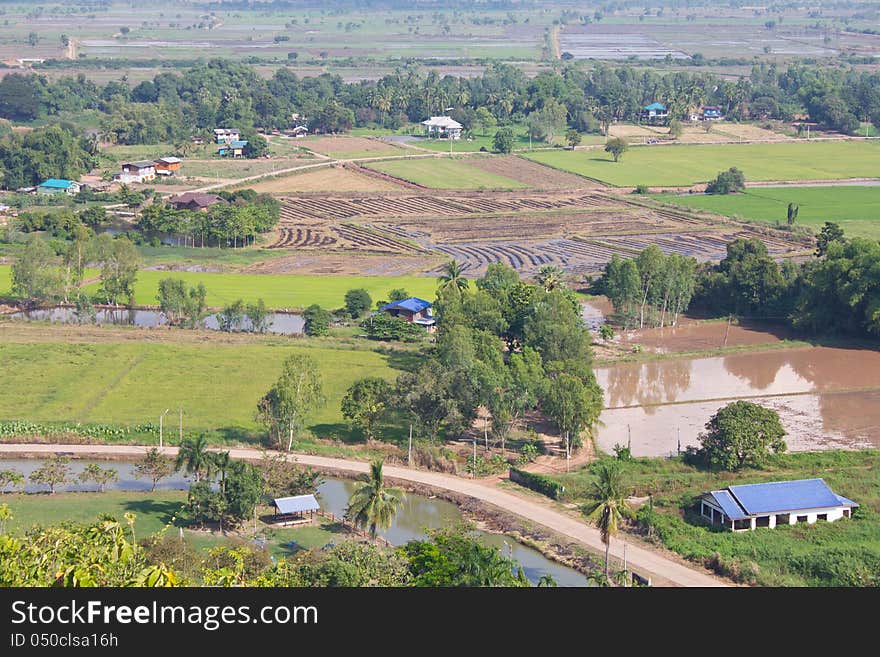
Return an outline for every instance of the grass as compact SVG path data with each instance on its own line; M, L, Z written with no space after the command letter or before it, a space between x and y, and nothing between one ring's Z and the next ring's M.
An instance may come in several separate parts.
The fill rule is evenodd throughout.
M658 541L688 559L708 566L741 582L772 586L859 586L880 584L880 481L880 450L838 451L773 455L763 469L748 469L735 473L714 473L688 465L679 459L636 459L624 465L628 482L637 496L653 495L656 518L654 526ZM730 485L822 477L835 492L861 504L852 518L829 523L803 524L736 533L708 526L700 518L696 497L704 491L723 488ZM593 476L588 468L555 478L566 484L568 501L585 502Z
M742 170L749 181L785 181L839 179L862 177L877 177L880 170L880 142L835 141L834 142L658 146L639 146L630 148L616 164L609 154L597 150L567 151L543 151L523 155L534 161L618 186L634 186L640 184L656 186L687 186L711 180L718 172L734 166Z
M369 163L370 168L434 189L518 189L528 187L524 183L488 172L468 165L466 161L455 158L421 158Z
M288 528L268 528L262 533L266 538L271 555L277 559L281 559L303 549L318 549L331 542L338 543L346 538L347 534L343 531L340 524L327 520L319 520L320 524ZM296 545L292 547L288 546L291 541L295 541Z
M9 295L11 290L12 281L11 278L11 266L0 266L0 296Z
M748 188L745 193L728 195L692 195L682 196L654 195L658 200L729 216L736 216L754 221L773 223L786 221L788 203L794 203L800 207L796 224L820 228L825 221L832 221L841 225L847 235L874 238L880 237L880 187L858 186L830 187Z
M46 526L59 524L68 521L86 523L95 521L99 514L108 513L125 524L124 513L131 512L136 514L135 532L141 538L154 534L168 524L177 525L171 521L186 500L187 491L166 491L140 492L111 490L103 493L87 492L61 492L53 494L8 494L0 496L4 504L9 504L14 518L6 525L12 533L20 533L34 525Z
M183 279L187 285L195 286L202 282L207 290L207 304L216 308L242 298L246 303L262 298L270 308L301 309L316 303L328 309L336 309L344 306L344 298L347 291L356 288L365 288L374 301L387 298L389 290L402 287L411 295L433 300L437 286L437 279L428 277L377 277L298 275L199 273L170 271L139 271L135 289L135 299L138 304L156 305L159 280L169 277ZM98 283L85 288L92 293L97 291Z
M223 344L208 340L189 343L136 341L112 338L107 341L84 342L84 337L64 339L60 329L56 342L0 342L0 358L4 371L15 375L0 377L0 418L44 422L71 421L112 423L130 425L155 422L165 408L183 405L185 430L215 430L222 436L249 438L258 427L254 414L257 402L279 376L283 360L291 354L308 354L316 360L322 377L326 402L309 419L309 429L319 437L351 438L351 432L341 415L340 402L348 387L357 379L375 375L392 381L413 358L406 352L379 353L369 349L374 343L327 339L269 340L256 344ZM180 332L176 336L191 338L191 334ZM103 329L92 329L99 338Z

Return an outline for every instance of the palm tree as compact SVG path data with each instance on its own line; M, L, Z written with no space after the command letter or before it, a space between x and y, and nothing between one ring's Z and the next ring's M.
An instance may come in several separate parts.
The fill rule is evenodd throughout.
M543 286L545 290L549 292L563 285L563 280L565 273L563 269L555 265L545 265L540 268L536 278L539 284Z
M231 464L231 460L229 451L222 452L215 452L209 453L210 464L214 472L220 475L220 483L221 491L225 492L225 486L226 474Z
M385 487L383 476L383 459L378 459L371 462L369 480L358 487L352 495L345 513L345 518L359 527L368 525L371 539L375 539L378 526L387 530L402 503L405 494L399 489Z
M453 259L446 263L441 274L438 278L441 289L455 288L460 291L468 288L469 282L463 275L463 269L460 263Z
M605 578L610 581L609 572L609 552L611 538L617 535L620 523L625 516L629 515L629 509L625 500L626 495L623 472L619 464L615 461L607 461L598 463L597 479L593 482L590 493L590 502L584 506L583 510L591 522L599 529L602 541L605 545Z
M175 466L178 470L184 467L188 474L194 474L196 482L200 481L203 475L206 477L212 466L212 457L208 450L208 441L204 434L191 439L186 439L181 442L175 464Z

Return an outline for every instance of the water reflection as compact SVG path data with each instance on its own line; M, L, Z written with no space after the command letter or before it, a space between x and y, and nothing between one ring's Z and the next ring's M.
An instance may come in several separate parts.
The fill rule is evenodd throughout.
M124 325L151 328L168 324L164 314L157 310L121 308L117 309L97 308L95 314L95 323L101 325ZM82 322L72 307L58 307L18 312L8 315L14 319L20 319L78 324ZM267 333L287 335L298 335L304 332L304 319L300 315L288 313L269 313L267 317L268 325ZM217 314L210 314L202 320L202 327L209 330L220 330ZM249 318L245 318L240 329L247 331L252 330L253 326Z

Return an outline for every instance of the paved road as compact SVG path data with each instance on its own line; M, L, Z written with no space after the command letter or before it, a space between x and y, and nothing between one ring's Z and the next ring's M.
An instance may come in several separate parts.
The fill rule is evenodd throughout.
M514 494L491 485L450 475L389 465L383 469L387 477L444 489L476 498L544 526L577 542L596 552L604 553L604 547L596 529L554 508L549 504ZM627 559L631 568L642 575L649 574L656 585L708 587L725 586L722 581L704 572L698 571L630 542L627 547ZM146 448L141 446L103 445L0 444L0 455L73 453L83 456L141 456ZM368 472L369 466L366 462L301 454L295 454L296 461L303 465L356 473ZM262 456L260 450L244 448L231 448L229 453L233 458L258 460ZM623 559L623 542L613 541L610 554L619 559ZM172 457L177 451L177 447L166 447L164 452Z

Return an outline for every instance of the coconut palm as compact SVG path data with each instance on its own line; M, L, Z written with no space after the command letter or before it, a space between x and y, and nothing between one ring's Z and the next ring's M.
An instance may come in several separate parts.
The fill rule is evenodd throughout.
M206 437L201 434L194 438L183 440L180 445L177 457L175 462L175 466L178 470L182 468L189 474L194 474L196 482L201 481L203 476L207 476L212 466L212 457L208 450L208 442Z
M629 509L625 501L626 493L623 472L619 464L615 461L607 461L598 463L595 482L593 482L589 496L591 501L582 508L590 521L599 529L602 541L605 545L605 578L610 581L609 572L609 552L611 538L617 535L620 524L624 517L629 515Z
M369 480L358 487L352 495L345 513L345 518L359 527L369 526L369 532L372 539L376 538L377 528L387 529L401 505L405 494L399 489L385 487L383 476L383 460L378 459L371 462Z
M446 263L441 274L438 278L441 289L455 288L460 291L468 288L470 282L463 276L463 269L460 263L453 259Z
M222 491L225 492L225 488L226 474L231 464L231 460L229 451L222 452L215 452L209 453L210 465L212 470L220 476L220 486Z
M546 291L551 291L564 285L563 280L565 273L563 269L555 265L545 265L540 268L536 277L539 284L543 286Z

